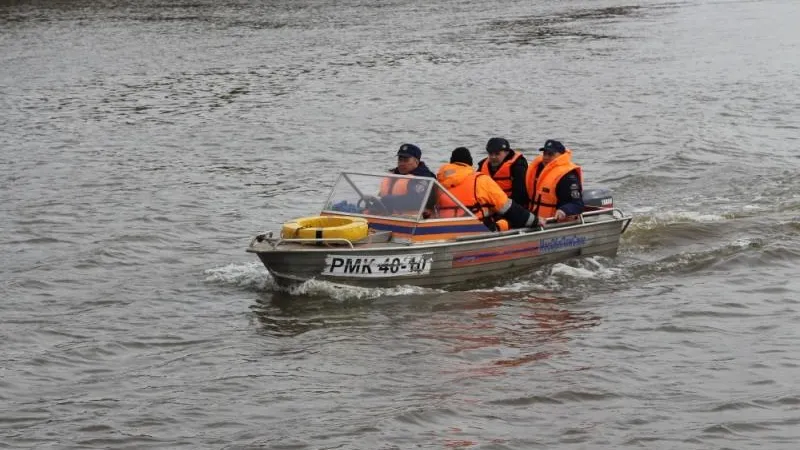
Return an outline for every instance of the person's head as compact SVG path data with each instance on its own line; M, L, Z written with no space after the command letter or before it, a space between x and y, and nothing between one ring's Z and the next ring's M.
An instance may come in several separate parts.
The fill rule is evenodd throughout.
M486 143L486 149L489 161L492 166L498 166L503 162L511 150L509 142L505 139L500 137L493 137Z
M542 148L539 149L539 151L543 152L543 161L545 165L547 164L562 154L567 150L562 143L558 141L554 140L547 140Z
M452 151L450 159L450 163L463 163L472 166L473 160L470 152L467 148L463 147L458 147Z
M419 147L413 144L406 143L401 145L397 153L397 168L399 173L404 175L409 173L416 169L419 165L421 157L421 151Z

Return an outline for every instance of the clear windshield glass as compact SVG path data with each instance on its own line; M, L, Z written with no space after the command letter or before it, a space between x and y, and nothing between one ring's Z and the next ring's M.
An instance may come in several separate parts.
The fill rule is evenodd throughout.
M337 181L323 209L324 212L406 219L416 221L438 217L438 201L443 189L434 178L417 177L387 174L342 173ZM472 215L465 210L461 216Z

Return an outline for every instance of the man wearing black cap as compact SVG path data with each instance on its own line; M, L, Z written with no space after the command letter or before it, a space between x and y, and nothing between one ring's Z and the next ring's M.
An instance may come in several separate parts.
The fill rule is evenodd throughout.
M536 225L536 216L532 214L523 207L513 202L491 178L473 169L471 154L467 148L459 147L452 152L449 164L444 165L438 170L437 178L442 185L458 200L471 211L491 229L502 231L512 228L530 227ZM454 202L446 195L440 195L438 208L440 217L458 217L465 214L461 206Z
M486 151L489 155L478 163L478 171L490 176L514 202L527 208L529 202L525 184L525 180L528 163L524 156L518 151L511 149L509 142L501 137L493 137L486 143Z
M552 217L559 220L582 213L584 208L582 197L582 185L583 179L582 168L571 161L572 151L564 147L561 142L554 140L547 140L540 150L541 155L536 158L528 168L526 176L526 186L530 201L529 208L539 219L541 225L547 219Z
M379 194L383 203L391 210L418 209L421 197L427 189L427 183L419 183L412 180L386 177L382 182ZM401 145L397 153L397 167L391 170L390 173L423 177L437 178L421 160L421 151L419 147L413 144L406 143Z

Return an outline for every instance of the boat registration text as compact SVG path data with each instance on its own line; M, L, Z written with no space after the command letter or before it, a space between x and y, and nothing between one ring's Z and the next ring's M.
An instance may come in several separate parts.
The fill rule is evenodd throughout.
M326 257L325 267L321 274L329 276L370 277L389 277L415 275L424 275L429 273L432 263L432 253L424 253L422 254L387 255L356 256L330 255Z

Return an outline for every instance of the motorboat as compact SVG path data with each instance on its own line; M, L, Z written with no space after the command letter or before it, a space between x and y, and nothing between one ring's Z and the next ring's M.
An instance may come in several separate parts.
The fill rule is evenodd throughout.
M340 174L318 215L301 218L285 223L280 231L270 231L255 235L246 250L256 254L279 285L295 285L314 279L336 284L369 287L391 287L403 285L430 287L447 287L523 273L539 266L560 262L572 258L599 255L612 257L617 254L620 238L633 219L613 206L613 197L607 188L584 189L585 212L558 222L549 218L542 227L494 231L447 191L436 179L403 175L346 172ZM380 195L389 183L407 183L407 193L403 195ZM445 213L438 206L441 196L448 196L459 210Z

